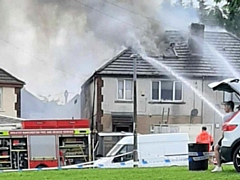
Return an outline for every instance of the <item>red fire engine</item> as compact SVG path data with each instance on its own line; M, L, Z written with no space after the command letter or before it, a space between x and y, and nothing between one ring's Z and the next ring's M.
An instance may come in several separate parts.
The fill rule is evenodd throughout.
M26 120L21 123L22 127L19 129L16 128L11 130L0 130L0 169L24 169L29 168L52 167L57 167L61 166L81 163L90 161L91 150L90 143L91 142L90 138L89 119L76 119L74 120Z

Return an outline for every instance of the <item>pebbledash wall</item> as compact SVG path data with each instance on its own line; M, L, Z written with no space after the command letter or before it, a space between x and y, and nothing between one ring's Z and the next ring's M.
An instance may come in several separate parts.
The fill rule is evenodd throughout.
M204 102L189 88L183 84L183 98L182 102L177 102L171 103L151 101L151 85L152 81L157 79L146 78L148 79L139 78L137 81L137 95L138 117L138 133L150 133L150 126L152 125L161 123L162 117L162 112L163 108L170 108L169 124L184 123L189 123L190 119L191 109L198 109L198 115L192 119L192 123L200 123L221 124L221 118ZM101 86L99 88L99 83L95 82L95 103L94 120L101 124L102 128L100 131L109 132L113 131L112 126L112 113L116 112L129 113L133 113L133 102L131 101L118 100L117 96L118 82L118 78L111 77L99 77ZM209 87L208 89L208 84L214 80L191 79L189 83L201 93L203 93L204 97L208 100L213 103L214 106L219 107L220 112L223 112L222 102L223 102L223 92L213 92ZM91 118L91 109L93 101L92 101L94 86L92 81L87 92L84 98L88 100L88 108L83 109L82 113L84 117ZM215 136L219 137L220 133L220 129L215 129Z
M2 91L2 95L1 99L2 103L2 107L0 109L0 114L3 115L15 117L17 117L17 112L18 114L16 107L18 99L18 95L16 94L20 93L15 91L20 91L19 89L12 87L1 87Z
M141 133L149 133L149 126L161 122L162 117L162 109L165 108L165 110L170 107L170 112L169 123L189 123L191 110L195 108L198 109L198 116L194 117L193 123L214 123L214 118L216 123L219 123L221 119L217 117L216 113L205 103L203 103L203 119L201 114L202 110L202 100L190 89L183 84L183 101L178 103L164 103L151 101L151 81L157 79L137 79L137 92L139 131ZM133 101L117 101L117 78L102 78L104 86L102 87L103 103L102 101L103 116L101 122L102 122L104 131L112 131L111 127L111 112L133 112ZM215 105L219 105L221 109L221 104L223 100L223 94L220 92L214 92L207 86L211 81L195 80L191 80L189 83L207 98L210 101ZM203 84L203 90L202 87L202 82Z

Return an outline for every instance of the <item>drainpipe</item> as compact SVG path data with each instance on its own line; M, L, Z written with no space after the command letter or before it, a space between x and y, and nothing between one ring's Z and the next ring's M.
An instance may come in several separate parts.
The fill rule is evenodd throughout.
M193 91L193 109L196 109L196 95ZM192 112L191 113L190 118L190 122L188 123L192 124L193 123L192 120L193 119ZM198 89L197 82L196 80L194 83L194 87L197 89Z
M93 86L94 84L93 93L92 105L91 120L91 131L95 130L94 129L94 117L95 103L95 77L93 77Z
M193 109L197 108L196 107L196 95L193 91ZM195 88L197 89L198 88L197 83L197 81L195 81L194 85L195 83Z
M203 115L204 113L203 108L204 104L202 103L204 103L202 99L201 101L201 123L203 123ZM202 96L204 93L204 82L205 78L203 75L202 80Z
M92 106L91 121L91 128L90 126L91 130L90 128L91 132L91 142L92 154L92 158L93 162L95 160L94 149L95 149L94 146L95 142L94 144L95 140L95 134L94 129L96 129L94 124L94 118L95 102L95 76L93 76L93 86L94 84L93 93Z

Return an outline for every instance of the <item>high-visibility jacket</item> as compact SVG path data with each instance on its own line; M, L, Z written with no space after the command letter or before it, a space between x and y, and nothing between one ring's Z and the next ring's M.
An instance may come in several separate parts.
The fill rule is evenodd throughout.
M202 131L197 137L196 139L196 143L202 144L200 143L205 144L209 144L209 152L211 149L211 144L213 143L213 139L211 135L206 131Z

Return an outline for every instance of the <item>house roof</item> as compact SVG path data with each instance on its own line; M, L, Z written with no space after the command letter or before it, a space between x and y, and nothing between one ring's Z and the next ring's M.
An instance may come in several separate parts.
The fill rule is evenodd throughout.
M80 95L76 95L71 99L69 100L67 104L63 105L59 105L55 102L54 101L48 102L44 102L29 92L27 89L23 88L21 91L21 99L22 97L21 106L21 117L27 119L39 119L60 118L80 118Z
M17 123L21 123L22 119L19 118L6 116L0 115L0 124L12 124L13 122L13 124Z
M0 84L14 85L19 86L19 85L22 86L26 84L22 81L18 79L6 71L1 68L0 69Z
M153 57L159 61L168 66L177 73L184 76L189 77L218 77L231 76L231 73L224 63L222 59L225 57L227 57L229 63L236 69L240 69L240 39L229 33L225 32L216 32L204 31L204 40L203 51L204 55L201 57L192 55L188 45L188 32L172 31L165 31L165 39L166 43L170 45L171 43L175 44L174 50L178 56L172 56L171 53L167 56L161 55ZM116 76L133 75L133 60L130 56L133 54L133 50L131 48L127 48L122 51L97 70L83 85L82 88L87 84L92 81L95 75ZM148 76L152 77L167 76L171 75L170 73L166 72L166 70L160 67L156 68L147 61L141 58L137 62L137 72L138 76Z
M133 74L133 61L131 57L130 57L133 53L132 49L130 48L128 48L119 53L118 55L113 58L103 66L99 69L96 72L96 74L105 74L112 75L110 74L124 75L128 75ZM155 73L153 72L157 72L157 69L155 68L142 58L139 58L137 61L137 72L140 76L142 74L146 74L146 73L151 75Z
M176 72L182 75L191 76L200 76L198 77L207 76L205 77L214 76L219 76L228 75L225 68L224 63L218 63L221 62L221 55L228 57L229 62L237 69L240 69L240 40L234 36L229 33L223 32L204 32L204 54L202 57L192 56L190 50L188 46L188 42L187 34L177 31L166 31L166 40L170 43L175 43L175 49L178 56L172 56L164 57L163 55L154 58L171 68ZM104 65L104 66L97 70L95 74L104 75L133 75L133 61L130 57L134 52L129 48L124 50ZM167 75L165 70L161 68L157 68L153 67L150 63L145 60L140 58L137 63L137 71L138 75L147 75L151 76L162 75ZM220 53L219 55L214 49L214 48L218 50Z

